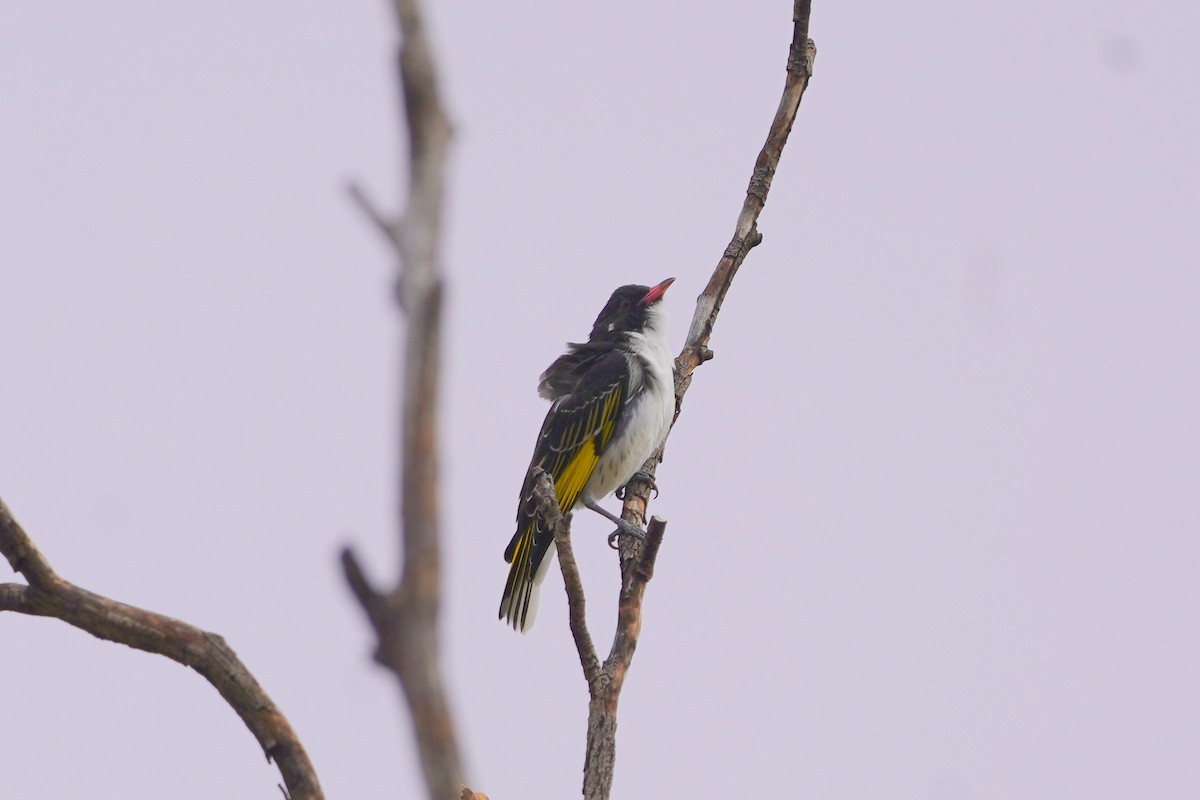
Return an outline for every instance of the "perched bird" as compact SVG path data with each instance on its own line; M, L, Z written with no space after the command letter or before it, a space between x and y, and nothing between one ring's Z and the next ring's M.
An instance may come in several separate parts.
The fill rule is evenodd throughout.
M520 497L515 532L504 557L511 565L498 615L515 629L525 631L534 623L539 586L553 560L553 531L541 521L533 495L536 468L542 467L552 478L558 503L564 513L582 505L614 521L622 532L639 537L643 532L598 505L598 501L626 484L664 440L674 419L673 359L668 349L663 295L674 279L670 278L654 286L626 285L615 290L595 321L587 343L573 344L540 376L539 395L553 402L542 425Z

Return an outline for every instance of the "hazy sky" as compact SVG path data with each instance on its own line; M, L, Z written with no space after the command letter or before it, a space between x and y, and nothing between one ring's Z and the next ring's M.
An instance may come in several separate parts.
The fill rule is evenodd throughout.
M955 800L1200 797L1200 269L1200 95L1194 3L1024 2L816 3L811 28L821 52L761 225L765 238L737 278L668 448L652 510L669 522L620 716L615 797ZM329 798L417 797L418 771L396 689L370 661L371 636L335 565L340 544L356 542L380 579L395 575L396 392L401 325L388 297L392 257L344 196L343 181L357 176L385 203L400 197L392 18L383 2L9 2L0 7L0 493L64 578L225 635L306 742ZM456 131L445 260L449 284L442 497L449 540L445 658L472 786L498 800L575 797L580 784L587 702L556 573L547 582L537 626L522 638L495 620L518 491L545 405L535 396L538 373L588 326L614 286L678 277L668 296L678 347L697 296L728 240L751 167L778 99L791 29L791 2L457 2L434 4L434 29ZM0 796L7 798L275 798L278 777L240 721L199 676L171 662L94 639L57 621L0 614ZM617 583L606 523L587 513L574 526L596 642L609 643Z

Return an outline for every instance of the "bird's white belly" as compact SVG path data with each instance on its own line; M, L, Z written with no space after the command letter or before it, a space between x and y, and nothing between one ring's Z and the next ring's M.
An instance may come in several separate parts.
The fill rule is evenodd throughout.
M603 498L625 484L661 443L669 430L674 414L674 400L673 383L657 375L658 380L653 380L633 402L627 423L616 433L598 462L581 495L580 502L586 497L596 500Z

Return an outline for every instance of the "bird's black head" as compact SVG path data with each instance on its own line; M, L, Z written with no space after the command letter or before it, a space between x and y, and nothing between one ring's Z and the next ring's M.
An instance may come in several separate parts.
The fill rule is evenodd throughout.
M669 278L652 287L641 285L626 285L615 290L595 321L589 340L594 340L625 332L640 332L645 328L648 315L653 307L662 300L663 295L675 278Z

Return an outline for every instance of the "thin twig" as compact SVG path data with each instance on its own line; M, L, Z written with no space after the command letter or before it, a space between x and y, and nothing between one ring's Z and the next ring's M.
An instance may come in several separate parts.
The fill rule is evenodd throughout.
M439 246L445 163L451 129L441 104L434 61L417 0L393 0L401 36L397 62L409 142L407 207L398 221L389 221L368 199L362 190L351 186L351 196L375 226L384 232L398 257L397 299L407 318L401 417L400 582L387 593L374 590L353 552L346 548L341 557L347 581L374 628L378 640L375 659L396 675L410 708L425 781L432 800L459 800L463 787L461 760L439 664L437 623L441 577L437 474L437 394L439 382L442 282L439 272Z
M0 584L0 610L57 618L96 637L167 657L193 669L210 682L249 728L269 760L275 760L290 796L296 800L322 800L323 795L315 772L302 745L287 720L221 636L201 630L182 621L97 595L59 577L0 499L0 549L14 570L23 575L29 584Z
M676 362L677 410L688 385L679 386L681 381L688 381L694 368L713 356L707 347L717 316L734 277L749 251L761 242L762 237L757 228L757 221L766 202L771 184L811 75L816 54L815 44L808 38L808 31L811 0L795 0L793 38L789 47L787 73L782 97L764 144L757 158L730 244L726 248L705 289L699 297L685 346Z
M384 215L370 198L363 187L357 181L350 181L347 185L347 191L352 200L360 210L377 228L391 246L397 249L401 247L399 233L394 223Z
M599 674L601 667L586 621L586 604L581 576L574 555L570 535L571 515L563 515L558 504L553 482L549 474L539 467L534 489L534 494L542 522L553 530L555 543L568 601L570 628L577 648L585 678L591 684Z

